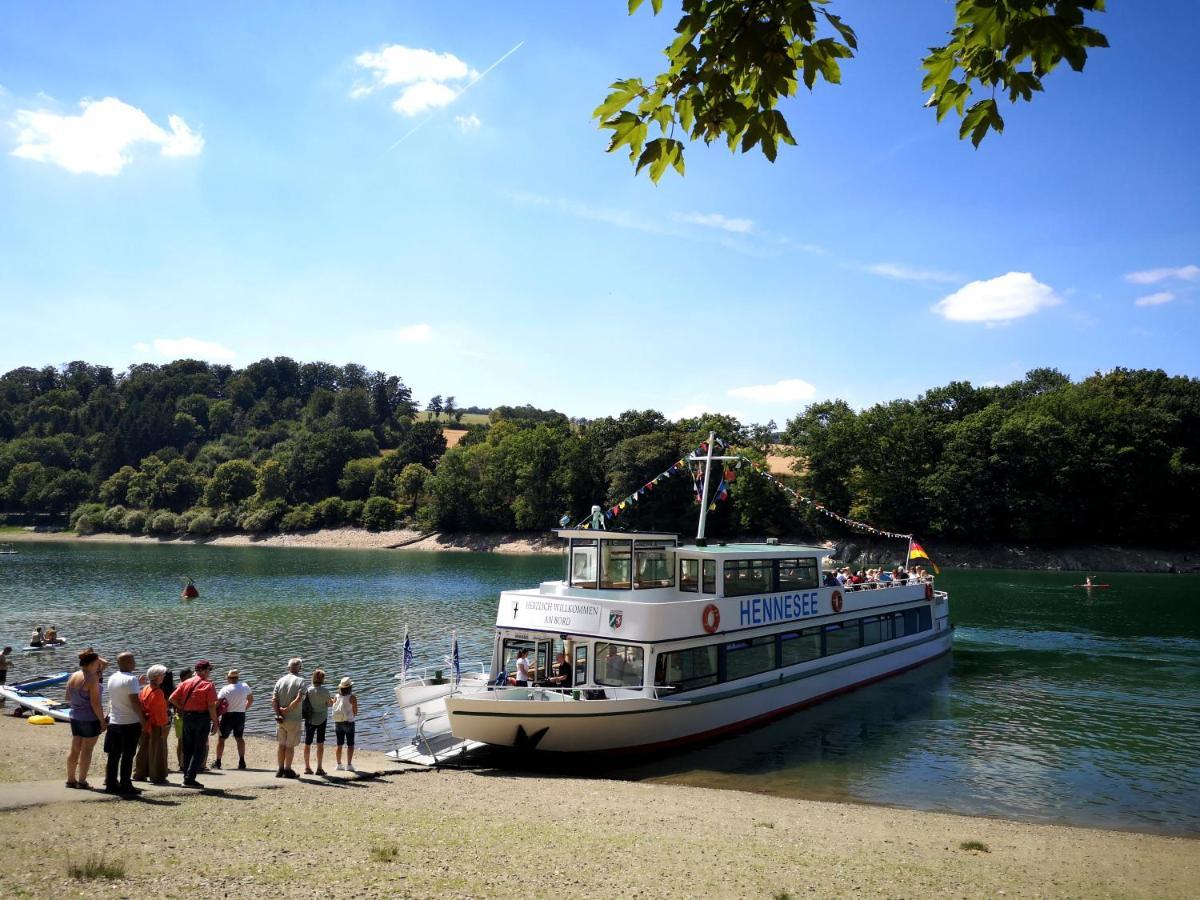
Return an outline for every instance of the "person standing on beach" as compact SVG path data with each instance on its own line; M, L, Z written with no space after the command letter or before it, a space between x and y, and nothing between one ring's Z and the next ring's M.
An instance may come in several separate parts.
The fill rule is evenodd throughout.
M6 684L12 650L12 646L5 646L0 653L0 685ZM5 698L0 698L0 705L4 705L6 702Z
M304 756L305 774L314 774L311 767L310 752L314 739L317 745L317 766L315 774L321 776L327 775L322 766L329 707L333 705L334 701L328 689L324 685L326 674L323 669L317 668L312 675L312 684L307 688L305 701L302 705L304 721Z
M90 647L78 653L79 669L67 681L65 698L70 710L71 746L67 759L66 787L88 790L90 786L86 779L90 768L94 746L100 734L105 728L98 671L100 656Z
M355 740L355 724L358 711L357 697L353 692L353 683L349 677L344 677L339 684L333 707L332 714L335 725L336 743L336 770L343 771L356 772L353 763ZM342 751L343 743L347 744L347 761L344 767L342 763Z
M141 792L132 785L131 775L139 739L147 718L141 702L139 677L134 673L135 657L130 651L122 651L117 658L118 671L109 676L107 684L107 696L109 707L109 721L104 750L108 754L104 791L129 796Z
M208 678L212 667L208 660L200 660L195 667L195 674L177 687L169 699L171 704L183 714L183 786L198 788L203 787L195 777L201 768L206 751L207 736L217 733L216 692Z
M226 741L232 733L237 746L239 758L238 769L246 770L245 755L244 727L247 712L253 703L253 694L249 686L241 680L239 670L233 669L227 673L227 684L223 686L218 694L218 703L225 701L226 709L219 722L219 735L213 768L220 769L222 765L222 755Z
M183 751L183 716L181 711L176 710L169 700L175 691L173 687L166 691L169 709L173 719L173 728L176 739L176 752L177 768L180 772L184 772ZM194 674L192 668L184 668L179 671L178 679L180 684L191 678Z
M163 784L167 782L167 734L169 727L168 705L162 682L169 671L162 665L153 665L147 671L148 683L142 687L140 694L141 703L146 714L146 722L143 726L134 765L134 780Z
M277 721L277 757L278 769L275 777L299 778L292 767L296 747L299 742L302 719L302 703L305 692L303 679L299 676L303 661L299 658L292 658L288 664L288 672L275 683L272 696L272 707Z

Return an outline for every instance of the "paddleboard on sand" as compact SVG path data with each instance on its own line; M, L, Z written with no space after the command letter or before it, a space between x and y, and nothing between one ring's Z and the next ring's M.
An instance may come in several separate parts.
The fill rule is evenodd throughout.
M65 722L70 720L70 711L68 706L62 702L6 686L0 686L0 698L10 701L36 714L47 715L59 721Z
M49 674L28 679L15 683L9 687L28 693L44 687L50 686L62 683L69 679L71 673L67 671L54 674Z

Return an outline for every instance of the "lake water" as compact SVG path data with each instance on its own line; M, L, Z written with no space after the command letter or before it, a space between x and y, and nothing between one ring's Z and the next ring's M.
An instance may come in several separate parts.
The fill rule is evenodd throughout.
M1070 586L1081 579L1073 573L977 571L944 572L937 585L949 591L956 638L952 656L752 731L683 753L643 760L534 763L543 768L816 798L1200 836L1200 580L1193 576L1099 574L1112 588L1090 592ZM321 664L333 680L350 674L362 703L361 744L385 747L405 624L411 629L419 665L438 665L448 652L449 628L457 627L463 660L487 660L498 591L559 577L559 558L477 554L100 544L21 543L18 556L0 556L0 640L20 647L34 623L55 624L76 649L88 642L110 657L127 646L137 653L139 669L160 661L176 669L207 656L219 672L236 665L260 697L248 727L261 734L273 732L268 691L291 655L303 656L307 672ZM19 654L10 680L71 665L73 652ZM184 575L195 577L203 596L192 603L178 599Z

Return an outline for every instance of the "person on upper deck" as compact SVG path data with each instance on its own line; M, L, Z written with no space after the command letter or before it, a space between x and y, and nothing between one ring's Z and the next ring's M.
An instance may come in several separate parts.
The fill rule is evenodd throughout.
M893 577L891 572L885 569L880 569L877 573L876 581L881 584L890 585L893 581Z
M839 574L831 570L824 573L824 577L823 586L830 587L839 587L843 584L839 577Z

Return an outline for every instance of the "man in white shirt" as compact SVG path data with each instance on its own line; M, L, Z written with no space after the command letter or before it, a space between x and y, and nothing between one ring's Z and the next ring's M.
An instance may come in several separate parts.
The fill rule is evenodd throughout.
M131 775L139 739L146 716L139 695L141 686L138 676L134 673L135 659L131 652L125 651L117 656L118 671L109 677L105 694L107 699L109 724L106 734L104 748L107 755L105 792L123 795L134 795L141 792L132 785Z
M246 769L245 758L245 743L243 737L246 713L253 703L253 694L249 686L241 680L239 670L233 669L228 672L226 685L222 687L218 694L218 707L224 700L226 707L220 718L219 735L213 769L220 769L222 765L222 755L226 740L232 734L235 740L239 756L238 769Z

